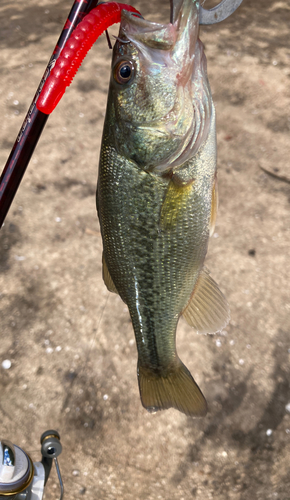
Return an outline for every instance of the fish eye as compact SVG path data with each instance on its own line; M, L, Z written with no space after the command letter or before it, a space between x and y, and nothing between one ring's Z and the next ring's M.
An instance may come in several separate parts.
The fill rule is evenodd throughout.
M132 62L128 60L124 60L116 64L113 74L115 81L120 84L125 84L129 82L132 78L134 74L134 66Z

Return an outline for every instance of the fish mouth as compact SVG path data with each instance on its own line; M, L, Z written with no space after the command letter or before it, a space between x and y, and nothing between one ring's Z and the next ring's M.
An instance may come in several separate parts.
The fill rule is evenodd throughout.
M128 15L128 11L123 10L121 16L122 35L126 37L130 41L134 41L135 43L138 41L143 43L149 47L162 50L169 50L173 48L176 41L176 30L172 24L161 24L147 20L138 16Z
M179 13L180 13L184 0L170 0L170 23L174 24L177 21Z
M171 22L164 24L149 21L124 10L122 11L120 31L118 39L120 43L118 49L123 58L126 53L125 47L122 42L131 44L138 55L139 67L143 80L138 80L139 88L133 92L146 96L140 103L149 102L149 110L157 110L157 115L137 113L133 121L133 127L126 118L126 131L130 130L132 149L138 151L134 156L134 160L140 165L146 165L146 170L161 175L174 169L178 169L189 159L194 156L205 141L208 134L211 119L212 101L206 73L206 62L202 44L198 39L199 17L199 2L195 0L171 0ZM156 82L161 82L160 88L164 88L173 99L164 99L161 91L157 100L161 105L152 106L149 97L155 94L154 85L149 84L156 77ZM139 148L140 137L142 137L143 148ZM118 143L120 148L125 151L122 143ZM159 155L154 149L154 140ZM161 142L156 144L160 138Z
M195 42L197 29L196 28L199 22L199 2L196 0L170 0L171 11L170 12L170 22L167 24L150 21L131 12L122 9L121 20L121 24L124 35L128 36L128 39L134 41L139 40L149 47L169 50L173 48L179 38L183 35L185 30L188 30L188 37Z

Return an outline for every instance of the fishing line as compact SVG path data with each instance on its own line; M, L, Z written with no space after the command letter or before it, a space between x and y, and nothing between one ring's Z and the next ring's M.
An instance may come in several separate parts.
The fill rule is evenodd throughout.
M91 341L91 345L89 349L87 357L87 361L89 360L90 354L92 350L94 344L96 340L97 334L99 329L104 315L105 309L107 305L110 294L110 293L107 289L106 291L107 295L105 301L103 308L102 308L98 323L96 329L95 333ZM102 349L105 349L102 347L101 345Z

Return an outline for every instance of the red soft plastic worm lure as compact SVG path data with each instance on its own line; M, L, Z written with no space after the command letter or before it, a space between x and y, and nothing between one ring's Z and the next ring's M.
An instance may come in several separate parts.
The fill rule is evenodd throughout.
M50 114L55 108L65 92L66 87L70 85L80 66L87 53L100 35L110 26L121 21L121 11L124 9L140 15L135 8L128 5L114 2L109 2L104 4L100 4L87 15L74 31L64 47L44 85L36 104L38 110L46 114Z

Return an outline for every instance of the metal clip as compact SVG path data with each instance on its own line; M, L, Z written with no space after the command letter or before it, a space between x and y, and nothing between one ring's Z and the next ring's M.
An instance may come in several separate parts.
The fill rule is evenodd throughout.
M220 3L211 9L207 10L200 6L200 16L199 25L209 25L218 23L228 18L241 4L243 0L222 0Z

